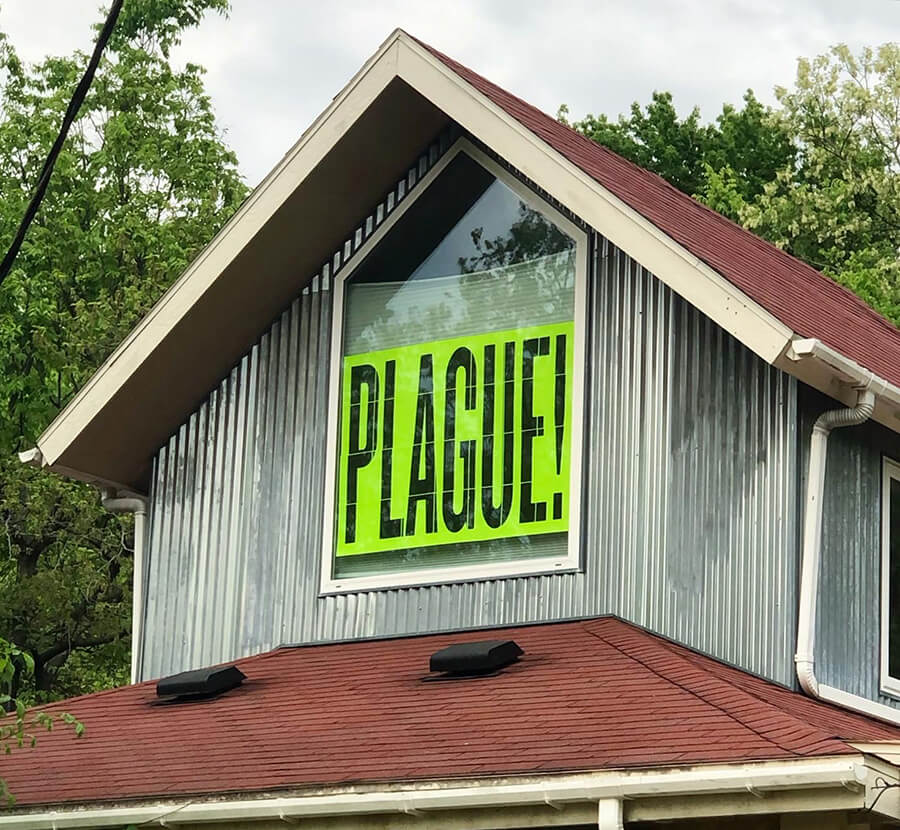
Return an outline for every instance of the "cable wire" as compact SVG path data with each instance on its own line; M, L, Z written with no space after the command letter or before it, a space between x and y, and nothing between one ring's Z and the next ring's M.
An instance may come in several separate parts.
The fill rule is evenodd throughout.
M55 163L74 121L91 85L105 47L116 25L124 0L114 0L98 37L92 56L67 108L58 134L44 164L36 187L21 222L9 248L0 265L0 286L9 274L29 228L38 211L49 184Z

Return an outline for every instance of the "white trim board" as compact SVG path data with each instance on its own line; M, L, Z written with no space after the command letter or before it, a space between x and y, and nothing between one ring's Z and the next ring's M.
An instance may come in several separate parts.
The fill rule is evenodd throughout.
M325 483L321 549L321 594L329 594L461 582L492 578L528 576L537 574L571 572L578 568L580 559L581 501L584 489L581 480L583 458L585 347L589 241L586 233L467 139L459 138L407 196L403 199L359 250L347 267L334 274L329 380L329 413L339 413L341 408L344 285L401 218L459 154L466 154L507 186L520 198L544 215L576 241L576 269L572 401L572 423L580 425L572 437L570 452L570 506L566 556L525 559L512 561L404 571L374 576L333 578L335 518L335 496L337 485L338 430L342 421L338 416L330 418L327 426Z
M214 281L275 213L354 122L396 76L397 50L395 33L384 43L248 198L241 207L42 434L37 441L46 465L52 466L68 446L87 425L96 411L103 407L172 329L195 305Z

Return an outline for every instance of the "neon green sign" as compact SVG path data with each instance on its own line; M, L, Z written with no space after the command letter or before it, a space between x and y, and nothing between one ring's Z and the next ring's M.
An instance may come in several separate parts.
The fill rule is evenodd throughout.
M564 531L568 530L573 323L567 322L432 342L348 356L343 364L336 556L347 556Z

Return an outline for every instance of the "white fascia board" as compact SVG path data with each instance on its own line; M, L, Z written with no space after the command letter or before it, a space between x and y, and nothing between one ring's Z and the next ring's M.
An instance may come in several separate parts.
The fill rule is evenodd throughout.
M726 279L684 248L498 106L404 33L400 33L398 61L399 76L539 186L744 344L768 363L774 363L788 346L793 335L792 330Z
M292 194L302 182L396 75L398 32L394 32L317 119L279 163L253 191L239 209L43 433L36 444L51 467L72 441L161 342Z
M883 742L851 742L851 746L860 752L872 757L880 759L891 765L895 768L900 764L900 741L887 741Z
M127 825L181 825L251 821L271 819L298 820L333 817L410 814L418 817L417 827L432 827L428 818L444 811L573 805L625 799L629 805L643 799L671 798L683 817L688 798L733 795L743 801L748 792L757 795L839 790L849 797L847 808L863 808L871 804L877 783L862 754L836 757L626 771L614 770L583 774L512 778L490 778L472 782L424 781L398 788L346 788L316 795L251 798L229 798L218 795L132 806L88 807L0 814L0 830L30 830L120 827ZM541 814L534 815L538 826L546 824ZM760 812L765 812L764 799L760 799Z

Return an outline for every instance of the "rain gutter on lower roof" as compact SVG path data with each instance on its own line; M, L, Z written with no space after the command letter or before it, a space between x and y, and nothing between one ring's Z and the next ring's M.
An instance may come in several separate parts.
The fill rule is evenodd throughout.
M885 765L871 767L862 753L843 756L626 771L620 770L540 777L492 778L458 784L451 781L425 781L406 785L403 790L390 786L363 791L355 788L324 794L291 797L233 798L212 795L143 805L99 808L77 807L0 815L0 830L69 830L137 825L155 827L275 820L291 823L305 819L408 814L417 817L416 827L429 828L429 817L438 821L434 826L452 827L453 810L499 810L529 808L529 820L536 826L547 826L547 808L556 815L578 809L602 830L621 830L624 812L630 820L640 818L642 806L660 812L653 804L664 804L666 797L676 800L680 817L690 806L690 797L735 796L735 811L747 812L747 793L753 794L750 812L772 812L772 803L762 796L796 796L795 802L780 801L785 812L821 809L827 796L831 809L871 809ZM889 798L876 806L892 817L897 806ZM709 800L698 802L697 817L709 814Z

